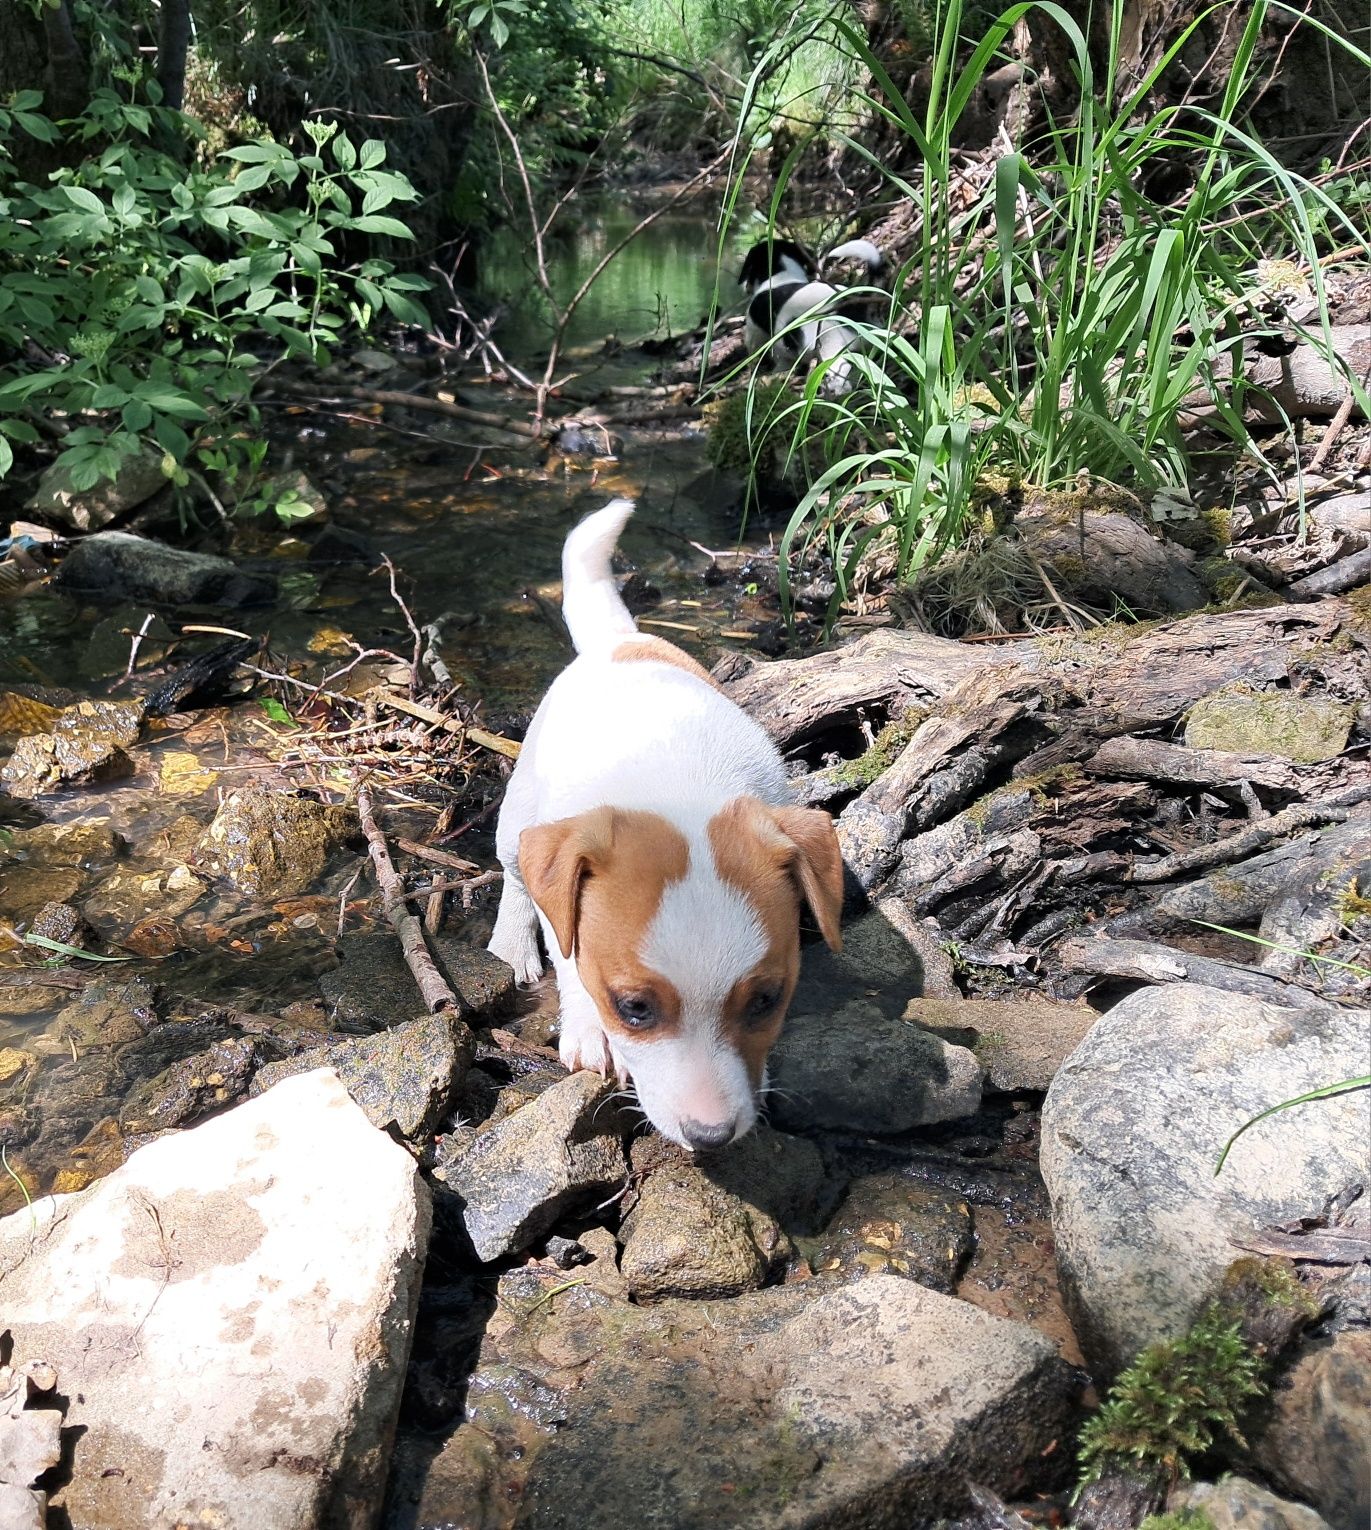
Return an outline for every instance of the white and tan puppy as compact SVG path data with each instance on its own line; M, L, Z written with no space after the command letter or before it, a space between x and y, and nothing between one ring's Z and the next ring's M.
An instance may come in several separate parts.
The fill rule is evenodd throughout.
M557 975L561 1016L560 1052L565 1065L631 1078L645 1114L662 1134L691 1149L715 1148L745 1134L755 1123L767 1062L798 978L800 902L808 903L826 943L838 950L843 877L840 853L829 815L791 805L783 762L761 728L722 694L702 667L672 644L639 632L612 579L610 558L634 505L618 499L577 525L563 551L563 610L578 656L554 682L531 723L498 820L497 849L506 876L490 949L529 983L543 972L539 928Z

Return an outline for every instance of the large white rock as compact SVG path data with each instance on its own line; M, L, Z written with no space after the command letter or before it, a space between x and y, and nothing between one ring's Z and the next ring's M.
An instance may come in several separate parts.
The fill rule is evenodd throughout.
M1103 1015L1055 1076L1043 1108L1041 1166L1050 1196L1059 1271L1078 1336L1089 1358L1111 1371L1148 1343L1184 1331L1219 1285L1224 1269L1243 1252L1236 1242L1262 1227L1318 1213L1328 1197L1365 1178L1371 1127L1371 1098L1365 1090L1315 1101L1269 1116L1238 1139L1220 1175L1214 1172L1224 1144L1243 1124L1278 1102L1367 1073L1371 1011L1285 1008L1199 985L1177 984L1132 994Z
M58 1371L71 1429L73 1479L52 1497L80 1530L238 1530L369 1526L378 1512L408 1353L430 1222L430 1201L410 1156L368 1122L331 1069L286 1080L265 1095L195 1129L152 1142L112 1175L78 1194L47 1198L0 1221L0 1312L20 1354L41 1355Z

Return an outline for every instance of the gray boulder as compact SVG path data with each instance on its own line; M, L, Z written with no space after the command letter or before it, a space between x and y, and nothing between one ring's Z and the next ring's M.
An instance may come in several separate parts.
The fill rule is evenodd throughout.
M415 1013L417 993L414 980L391 930L353 932L337 942L339 965L320 974L319 984L331 1021L343 1027L379 1029L410 1018ZM483 949L464 943L444 931L429 940L434 959L459 1001L459 1016L465 1020L488 1020L508 1010L516 993L513 973L509 966Z
M996 1091L1046 1090L1061 1064L1081 1042L1099 1016L1090 1008L1034 996L1012 1001L923 998L910 1001L903 1015L948 1042L969 1048L986 1071L986 1086Z
M626 1127L614 1098L616 1083L583 1070L546 1089L537 1098L476 1136L455 1161L437 1163L434 1176L454 1194L460 1204L460 1215L477 1257L487 1262L522 1249L553 1228L560 1216L624 1186L628 1166L622 1142Z
M1224 1144L1244 1123L1282 1100L1366 1073L1367 1011L1279 1008L1248 997L1185 983L1132 994L1103 1016L1053 1079L1043 1110L1041 1167L1050 1196L1060 1279L1083 1349L1105 1372L1115 1370L1142 1346L1186 1331L1238 1252L1234 1242L1262 1227L1318 1212L1330 1197L1365 1175L1369 1099L1364 1091L1315 1101L1269 1117L1240 1137L1220 1175L1214 1171Z
M1279 1497L1266 1488L1239 1476L1225 1476L1217 1483L1187 1483L1176 1489L1169 1497L1168 1508L1171 1512L1202 1516L1214 1530L1329 1530L1327 1522L1311 1508Z
M195 1129L152 1143L103 1181L78 1194L46 1198L0 1222L0 1307L19 1353L42 1356L60 1377L72 1473L51 1495L64 1523L113 1530L168 1530L175 1525L284 1526L370 1524L379 1512L429 1233L429 1197L408 1154L370 1126L332 1073L320 1069Z
M55 463L44 472L26 508L49 524L79 531L96 531L168 487L170 481L158 457L140 452L123 459L115 478L102 480L89 489L79 490L74 488L70 471Z
M144 601L156 604L237 608L270 604L277 594L275 577L245 572L230 559L174 548L127 532L103 531L81 540L66 555L53 582L60 588L82 596L113 601Z
M892 1135L976 1113L981 1101L981 1067L969 1049L951 1044L905 1020L888 1016L872 1001L854 998L833 1012L798 1013L789 1018L770 1059L770 1116L780 1126L792 1129L822 1127Z

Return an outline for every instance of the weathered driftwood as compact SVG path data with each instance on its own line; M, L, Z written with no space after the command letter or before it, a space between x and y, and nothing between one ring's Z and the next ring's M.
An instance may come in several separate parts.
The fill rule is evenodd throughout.
M1253 967L1195 954L1170 945L1138 940L1084 936L1066 938L1051 949L1052 966L1060 973L1080 973L1152 984L1191 982L1243 994L1286 1007L1316 1005L1323 1007L1325 1002Z
M1328 775L1316 766L1302 766L1268 755L1243 755L1216 750L1192 749L1157 739L1123 735L1105 741L1084 763L1085 770L1096 775L1208 786L1237 786L1244 783L1303 796L1318 788L1321 778Z
M1330 594L1339 594L1371 580L1371 547L1366 547L1295 581L1287 587L1287 593L1297 599L1307 600Z
M1175 880L1182 875L1239 860L1292 833L1314 824L1343 822L1350 816L1350 808L1328 804L1296 804L1221 840L1153 860L1136 861L1130 879L1137 883L1152 883Z
M1314 343L1296 338L1288 354L1272 356L1257 348L1258 342L1249 343L1243 350L1243 375L1251 391L1245 400L1249 414L1277 423L1285 418L1330 418L1338 412L1349 392L1344 367L1331 364ZM1371 324L1331 325L1330 334L1332 353L1363 384L1371 372ZM1201 417L1214 410L1207 389L1197 389L1187 396L1184 404L1191 413ZM1227 351L1215 359L1214 376L1221 384L1233 378L1233 358Z

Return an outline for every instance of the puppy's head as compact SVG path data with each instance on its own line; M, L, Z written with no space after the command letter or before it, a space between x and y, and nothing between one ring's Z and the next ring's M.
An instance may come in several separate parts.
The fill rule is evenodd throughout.
M606 807L524 831L519 844L520 873L566 958L574 956L581 981L595 1003L617 1065L633 1079L642 1108L661 1133L689 1149L715 1148L745 1134L755 1122L767 1055L778 1035L798 977L800 908L807 904L827 944L838 950L843 878L841 858L831 819L823 811L772 806L744 796L736 799L689 835L654 813Z
M812 280L817 273L817 266L812 257L797 243L788 239L779 238L760 241L753 245L744 259L738 278L739 284L750 294L763 283L776 276L787 275L799 281Z

